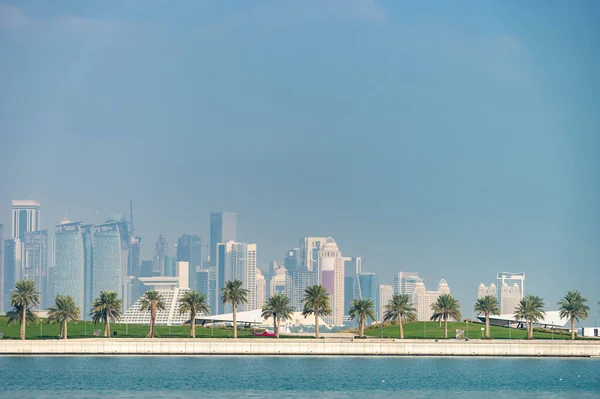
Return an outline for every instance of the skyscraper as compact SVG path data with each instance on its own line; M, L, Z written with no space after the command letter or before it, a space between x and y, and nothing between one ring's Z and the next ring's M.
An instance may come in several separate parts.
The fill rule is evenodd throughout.
M122 298L123 281L123 257L122 250L121 233L118 222L113 221L93 226L93 240L94 248L93 252L92 293L92 298L98 298L101 291L107 291L116 292L119 297Z
M30 200L12 200L12 238L20 240L22 243L25 239L25 233L39 230L40 224L40 204L38 201Z
M224 313L228 313L232 311L231 305L223 306L220 302L220 291L225 285L225 281L240 280L243 282L243 288L248 290L247 304L238 307L238 311L244 311L256 309L256 244L239 243L230 241L226 243L219 243L217 246L217 259L216 276L217 285L210 293L212 302L211 307L217 310L217 314Z
M344 260L336 242L330 237L321 244L318 254L318 276L320 276L320 283L330 295L331 303L332 315L324 318L327 323L331 325L343 325L344 307Z
M14 286L16 281L15 275L16 263L16 244L18 240L12 239L4 240L4 293L7 297L4 303L4 312L11 310L10 302L8 298L10 291Z
M264 277L261 271L256 267L256 303L255 307L260 310L264 304L266 300L266 282Z
M34 282L41 301L40 306L41 309L51 305L44 302L44 298L46 291L48 260L48 235L46 230L42 231L35 231L25 232L23 248L24 252L22 266L22 274L21 278L27 280Z
M84 257L84 309L82 309L82 316L84 319L88 318L88 313L95 298L93 298L93 245L93 226L88 224L89 225L82 225L81 230L83 243Z
M217 244L237 240L237 218L236 213L227 212L210 213L210 261L212 266L216 266L217 248Z
M345 315L349 315L350 304L352 300L359 297L358 274L362 273L362 259L359 257L344 257L344 311Z
M195 235L183 234L178 240L176 257L178 261L184 261L189 263L189 285L192 290L199 290L196 272L202 267L201 246L201 240L199 236Z
M170 249L166 235L160 234L157 239L155 244L153 264L153 273L157 273L157 275L165 275L165 256L170 255Z
M416 283L419 278L418 273L414 272L399 272L394 275L394 279L393 283L394 293L397 294L408 295L412 300L412 296L414 289Z
M55 248L54 286L54 291L56 295L67 295L73 297L76 305L80 308L82 316L86 315L88 309L85 305L85 260L83 236L80 222L72 222L64 219L60 224L56 226Z
M500 305L500 310L502 314L513 313L514 309L513 305L515 293L509 294L511 299L503 306L503 289L505 286L512 288L516 284L518 288L519 301L525 294L525 273L498 272L497 275L496 289L497 287L497 298ZM507 295L509 291L504 290Z
M436 291L427 291L422 280L418 279L415 285L413 293L413 306L416 310L418 321L429 321L432 314L431 305L436 302L438 297L443 294L450 294L450 290L448 284L444 279L440 280Z
M128 275L136 277L140 277L141 269L141 244L142 238L135 236L130 236L130 247L128 267ZM132 225L129 226L132 228Z
M377 313L379 321L383 321L383 317L386 311L386 307L392 299L394 294L394 290L392 285L381 284L379 288L379 295L378 308Z

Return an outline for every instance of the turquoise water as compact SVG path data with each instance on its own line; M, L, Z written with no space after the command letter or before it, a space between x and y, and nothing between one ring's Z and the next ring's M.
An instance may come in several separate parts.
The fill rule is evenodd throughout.
M600 359L433 358L429 357L398 358L350 357L128 357L121 356L36 357L0 357L0 398L228 398L232 397L247 398L393 398L404 397L415 398L452 397L533 397L546 398L553 397L600 397Z

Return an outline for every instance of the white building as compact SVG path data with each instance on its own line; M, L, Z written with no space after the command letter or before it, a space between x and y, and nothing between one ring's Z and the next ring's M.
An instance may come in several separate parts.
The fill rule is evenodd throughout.
M155 290L159 292L165 302L166 306L165 311L157 311L156 324L166 326L181 325L190 320L190 313L179 314L179 301L189 290L189 266L188 262L177 262L177 277L164 276L152 277L142 277L138 279L144 284L144 292L150 290ZM150 324L150 311L141 312L140 298L125 312L122 319L122 323L135 324Z
M418 273L414 272L399 272L394 275L393 287L395 295L396 294L408 295L411 301L416 283L419 278Z
M525 296L525 273L499 272L497 275L496 289L497 287L497 298L501 308L500 310L502 314L507 313L513 313L515 305L515 294L514 286L516 285L518 289L518 297L517 305L519 300ZM503 296L505 292L508 296L505 301ZM508 290L504 288L508 286Z
M497 298L497 289L496 284L492 283L488 286L487 286L483 283L481 283L478 288L478 299L487 296L492 296Z
M509 314L514 313L515 308L519 306L520 301L523 297L521 293L521 289L516 283L511 286L505 283L504 283L501 289L500 310L500 314Z
M394 289L392 285L381 284L379 287L379 298L378 305L379 303L378 316L378 320L381 321L383 320L383 316L386 311L386 305L388 305L392 299L394 294Z
M282 266L283 267L274 268L274 273L269 282L269 287L270 297L278 293L286 293L286 269Z
M261 269L256 268L256 308L260 310L265 303L267 298L266 297L266 283L265 278L260 270Z
M224 305L220 303L221 291L227 281L240 280L243 282L243 288L248 290L247 304L238 306L238 311L247 311L256 309L256 264L257 248L256 244L241 243L230 241L226 243L220 243L217 245L216 274L216 288L214 293L210 292L214 297L213 302L217 302L215 305L218 310L217 314L227 313L232 312L233 309L231 304Z
M326 290L330 296L330 302L332 311L332 315L324 318L327 323L334 326L340 326L344 324L344 259L335 241L330 236L323 244L318 254L318 270L319 282Z
M31 232L40 230L40 202L33 200L12 200L12 238L17 239L24 243L25 239L25 232Z
M435 303L440 295L445 294L450 294L450 290L448 284L444 279L440 280L436 291L427 291L422 280L418 279L415 284L413 295L413 305L416 309L417 317L418 321L429 321L433 313L430 306Z

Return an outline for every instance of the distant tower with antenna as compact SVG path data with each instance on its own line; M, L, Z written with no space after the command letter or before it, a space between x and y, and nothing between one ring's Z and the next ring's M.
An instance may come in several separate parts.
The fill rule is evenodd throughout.
M134 235L134 228L133 211L133 207L132 200L130 200L130 218L129 225L130 233L130 237L133 237Z

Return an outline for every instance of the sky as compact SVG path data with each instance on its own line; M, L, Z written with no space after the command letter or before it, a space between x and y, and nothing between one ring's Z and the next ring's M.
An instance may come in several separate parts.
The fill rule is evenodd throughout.
M470 317L479 282L492 283L498 271L526 272L526 291L543 297L551 310L568 290L577 289L590 300L591 314L586 326L600 321L600 206L599 25L595 19L600 10L598 1L492 1L258 0L254 1L144 0L85 2L77 0L0 0L0 223L10 227L11 199L37 199L42 205L42 227L51 230L63 216L91 223L102 222L109 212L127 212L130 199L134 204L136 234L142 236L142 255L149 259L158 233L167 234L173 244L182 233L198 234L208 244L209 212L230 211L238 213L238 240L257 243L260 264L282 259L302 236L334 236L344 256L362 256L364 270L379 273L380 283L391 283L395 271L418 271L429 290L443 277L462 304L463 314Z

